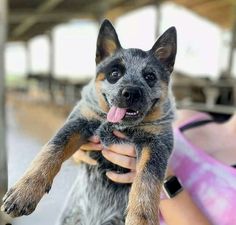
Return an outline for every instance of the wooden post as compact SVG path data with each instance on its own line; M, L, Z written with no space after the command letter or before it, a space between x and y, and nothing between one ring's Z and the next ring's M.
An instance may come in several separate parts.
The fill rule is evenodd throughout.
M7 170L7 160L6 139L6 133L5 114L5 90L6 92L5 85L5 77L4 58L5 46L6 42L7 24L7 4L6 0L0 0L0 199L2 198L2 194L7 190L8 177Z
M160 33L161 19L162 18L161 13L161 1L158 1L156 4L156 23L155 36L156 38L159 37Z
M234 11L233 15L234 15L232 27L231 37L230 48L228 61L228 65L227 72L226 74L227 78L232 78L233 74L233 68L234 58L236 46L236 5L234 5ZM233 103L235 107L236 105L236 84L234 84L233 87Z
M30 46L28 41L27 40L24 44L25 49L26 61L26 72L25 76L28 77L28 75L32 74L31 73L32 66L31 55Z
M5 75L4 56L6 40L7 32L7 0L0 0L0 206L1 204L1 200L3 197L7 189L8 183L7 157L6 140L6 132L5 111L5 91L6 93L5 85ZM5 213L0 212L0 224L8 224L12 220L4 214Z
M231 39L230 46L229 59L228 63L227 76L228 78L232 77L233 64L234 60L234 55L236 47L236 7L235 5L234 12L235 14L233 23L232 28Z
M53 34L53 33L52 29L49 33L48 31L49 47L49 71L48 76L49 74L48 81L48 89L50 101L54 102L53 82L54 76L55 54L55 46Z

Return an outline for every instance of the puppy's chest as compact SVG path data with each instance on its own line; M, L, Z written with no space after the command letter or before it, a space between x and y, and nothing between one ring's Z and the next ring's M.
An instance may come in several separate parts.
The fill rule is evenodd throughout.
M112 123L104 122L105 123L101 123L99 127L95 130L94 129L94 134L98 135L103 146L109 148L110 145L115 144L121 144L120 146L122 149L122 144L126 143L134 145L136 152L136 153L141 151L143 145L147 140L147 133L146 135L141 131L135 127L130 128L120 129L113 124ZM125 173L129 172L129 169L126 169L116 165L105 159L101 153L102 152L100 152L95 151L90 153L90 156L98 162L98 166L101 173L104 174L108 171L115 171L118 173ZM121 139L114 135L113 131L119 131L127 137Z

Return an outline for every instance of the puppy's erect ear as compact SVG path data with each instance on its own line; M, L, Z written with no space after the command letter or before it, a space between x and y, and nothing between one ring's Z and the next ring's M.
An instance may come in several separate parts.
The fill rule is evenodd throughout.
M176 29L175 27L171 27L161 35L158 39L154 45L151 50L159 61L164 64L164 65L170 73L171 72L173 71L173 67L175 62L175 58L177 49L177 36Z
M116 52L121 46L117 35L115 30L113 26L109 20L104 20L104 21L101 26L100 29L98 36L97 43L96 58L96 62L97 64L107 57L110 56Z

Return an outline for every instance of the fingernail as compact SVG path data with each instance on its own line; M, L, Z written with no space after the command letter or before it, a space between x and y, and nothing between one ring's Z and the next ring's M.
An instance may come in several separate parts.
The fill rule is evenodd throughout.
M102 150L103 149L103 145L101 144L97 144L97 148L101 149Z
M112 172L106 172L106 176L109 176L111 173Z
M103 149L102 152L102 154L107 155L108 153L108 149Z
M1 209L1 211L4 212L5 210L5 208L2 204Z
M96 142L100 142L100 140L98 136L93 136L93 140Z

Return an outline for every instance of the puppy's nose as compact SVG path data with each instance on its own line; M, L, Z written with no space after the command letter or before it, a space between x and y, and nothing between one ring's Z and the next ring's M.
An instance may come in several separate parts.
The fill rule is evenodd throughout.
M140 88L136 87L127 87L123 89L121 94L122 94L123 97L128 101L132 103L135 101L137 101L141 98L142 94L142 90Z

